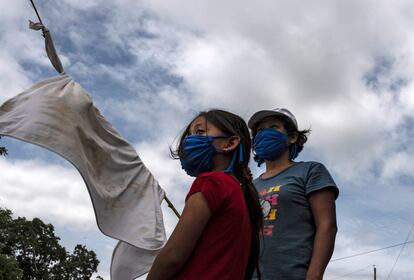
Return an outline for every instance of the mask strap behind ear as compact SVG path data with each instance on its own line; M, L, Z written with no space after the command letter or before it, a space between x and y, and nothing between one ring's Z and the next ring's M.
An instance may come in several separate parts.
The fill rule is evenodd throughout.
M233 170L234 164L236 160L237 154L238 153L239 161L239 163L242 163L243 161L243 148L241 142L238 147L238 152L236 151L234 153L231 161L228 167L226 168L225 173L231 173Z
M291 160L295 159L297 156L297 146L295 142L294 145L293 143L290 147L290 154L289 156Z

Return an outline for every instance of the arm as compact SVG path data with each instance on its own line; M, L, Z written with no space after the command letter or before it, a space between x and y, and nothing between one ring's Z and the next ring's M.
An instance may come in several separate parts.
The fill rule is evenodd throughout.
M159 253L154 262L148 275L147 280L165 279L169 279L181 270L190 256L196 243L201 235L207 222L211 216L211 212L208 204L204 196L200 191L190 196L186 202L182 215L177 225L165 246Z
M337 230L335 204L335 192L330 188L326 188L310 194L309 196L309 200L316 226L316 232L311 260L307 274L306 280L322 280L324 272L333 252L335 242L335 238Z

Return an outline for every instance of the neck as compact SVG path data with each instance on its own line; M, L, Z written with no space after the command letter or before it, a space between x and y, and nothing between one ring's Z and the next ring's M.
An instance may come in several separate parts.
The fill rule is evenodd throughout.
M225 171L229 165L232 159L222 154L217 154L214 159L214 167L212 171L215 172L221 171Z
M274 160L270 161L265 161L266 167L266 171L262 174L262 178L264 179L272 177L294 164L294 162L293 161L289 159L289 153L288 151L284 153L280 156L280 157Z

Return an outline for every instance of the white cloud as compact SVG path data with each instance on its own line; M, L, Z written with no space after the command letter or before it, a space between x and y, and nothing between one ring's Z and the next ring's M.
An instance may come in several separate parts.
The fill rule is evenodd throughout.
M410 112L414 111L414 85L412 84L408 87L403 89L400 96L401 100L399 101L406 106L406 110Z
M170 58L167 62L172 72L182 77L187 87L194 96L194 106L227 108L246 117L258 109L285 106L297 114L300 124L311 125L313 130L309 146L319 153L326 162L335 163L336 172L346 178L358 162L358 170L354 177L362 176L380 162L384 164L385 154L396 146L382 135L393 131L406 116L413 116L413 111L401 110L411 94L405 93L401 101L388 89L394 81L412 76L413 62L407 56L411 42L407 33L412 33L412 29L406 25L410 11L405 10L408 2L402 0L391 7L384 2L377 3L369 2L362 4L356 1L344 3L320 1L316 4L291 3L287 4L262 2L251 5L245 2L232 3L179 1L174 3L162 1L145 1L146 5L156 14L160 16L160 25L175 26L181 35L186 28L189 36L177 36L174 42L177 46L174 53L169 48L153 50L158 53L164 50L168 55L159 55L162 59ZM378 68L376 57L389 56L393 64L387 73L377 73L379 92L373 92L366 88L365 74ZM164 32L161 28L160 37L169 38Z
M386 162L385 161L383 176L386 178L394 178L400 175L412 176L413 173L414 175L414 170L413 157L414 153L408 153L404 151L405 152L399 152L388 158Z
M66 0L63 2L65 2L75 9L86 9L95 8L99 5L101 4L105 4L105 1L101 0L91 0L87 1L77 0Z
M15 215L28 217L29 218L38 217L53 224L61 226L73 227L82 231L96 229L96 224L92 206L87 190L80 176L74 168L70 169L57 165L48 164L44 162L36 160L21 160L13 161L4 159L0 159L1 181L1 192L0 196L2 206L6 207L12 210Z
M342 227L338 235L337 255L357 252L388 244L385 239L404 235L404 225L412 220L412 183L413 165L410 160L414 154L409 147L414 116L413 59L414 7L410 1L394 1L391 6L388 1L297 1L283 2L261 1L253 3L246 1L102 1L67 0L61 3L47 1L41 4L41 13L53 32L70 41L70 46L57 44L69 73L76 73L96 96L106 116L135 142L139 154L180 210L192 179L185 175L178 162L168 158L168 147L179 132L198 111L212 107L224 108L248 118L254 111L264 108L287 107L295 113L301 127L313 130L305 149L306 158L324 161L341 184L341 196L338 202L338 212ZM74 220L68 216L78 217L90 207L89 197L79 175L64 168L38 161L2 161L0 170L7 170L7 185L2 185L2 198L7 196L12 209L27 216L37 215L75 226L88 225L95 227L93 214L84 220ZM19 92L50 67L44 51L40 34L27 29L27 18L35 18L30 6L18 0L0 10L0 31L2 44L0 74L0 102ZM370 263L370 255L366 258L333 266L328 275L337 276ZM124 84L126 88L108 97L92 91L103 86L94 81L95 77L108 82ZM381 276L390 268L394 255L385 252L375 256ZM109 50L103 54L113 59L126 53L127 62L111 63L96 55L95 50ZM399 264L399 280L408 272L410 258L407 254ZM177 219L165 208L167 229L170 233ZM39 186L47 200L35 199ZM10 185L29 186L28 194ZM351 276L357 278L370 273L370 269ZM51 205L60 205L54 215L49 212ZM58 209L68 209L69 204L77 205L68 213ZM156 80L158 72L163 72L163 81ZM71 202L64 202L62 193L71 198Z
M0 65L0 82L1 88L0 99L0 103L1 103L21 92L29 86L31 82L24 70L14 59L9 56L11 55L0 50L0 59L2 63Z

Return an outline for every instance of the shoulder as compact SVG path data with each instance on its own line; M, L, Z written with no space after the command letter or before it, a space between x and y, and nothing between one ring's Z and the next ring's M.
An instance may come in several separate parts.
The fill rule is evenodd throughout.
M293 169L296 169L296 173L297 172L301 173L306 177L315 172L326 174L324 173L329 174L329 172L328 170L323 163L314 161L303 161L301 162L297 162L294 167Z
M217 193L221 193L219 194L224 195L227 193L231 193L235 188L239 188L240 186L237 180L230 175L224 172L206 172L201 174L196 178L191 187L189 194L199 191L205 192L207 191Z
M203 172L205 173L201 173L196 179L210 178L215 179L224 179L231 178L231 175L227 174L229 173L221 172Z
M315 191L323 189L328 188L332 189L335 193L335 197L337 197L339 193L338 188L333 178L324 164L319 162L313 161L304 162L304 166L306 169L306 183L307 195Z
M321 173L322 174L326 174L330 176L330 174L328 170L324 164L320 162L312 161L306 161L308 162L304 162L304 166L307 170L307 171L312 173L313 172Z
M302 162L297 162L296 166L308 169L323 167L325 168L324 164L320 162L314 161L300 161Z
M193 184L200 183L204 183L218 185L237 184L237 181L230 175L224 172L206 172L201 174L195 179L195 180Z
M235 186L239 186L236 180L229 175L223 172L208 172L200 174L193 183L189 192L187 195L186 200L194 193L201 192L207 200L211 210L213 213L217 210L229 199L230 195L234 190Z

